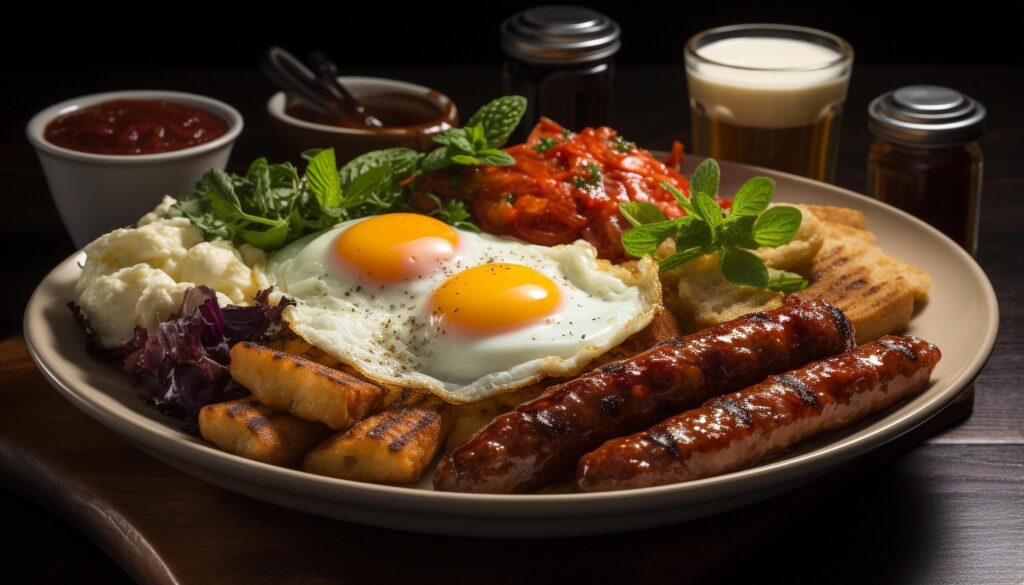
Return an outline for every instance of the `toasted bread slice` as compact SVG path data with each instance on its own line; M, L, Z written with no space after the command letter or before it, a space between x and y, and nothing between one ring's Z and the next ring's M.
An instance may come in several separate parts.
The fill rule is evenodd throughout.
M241 342L231 348L230 375L249 390L261 403L283 410L303 419L321 422L336 430L345 429L383 406L389 390L299 356L289 354L250 342Z
M332 432L330 428L318 422L307 421L276 410L258 402L251 397L224 403L209 405L202 408L199 415L200 432L204 439L212 443L222 450L243 457L275 465L295 465L301 462L303 455Z
M874 237L862 230L825 221L827 236L825 245L810 267L808 274L810 286L799 294L805 298L823 298L832 302L846 313L855 326L858 343L864 343L906 328L914 309L915 299L919 294L927 294L927 288L923 283L927 278L926 274L888 256L873 243ZM916 284L906 277L912 273Z
M864 213L850 208L822 205L799 205L802 209L810 211L816 216L818 220L846 226L862 230L866 230L866 219Z
M409 483L417 481L440 447L451 426L451 406L434 396L407 390L387 409L361 421L347 431L334 435L310 451L304 459L304 469L313 473L346 479L379 483Z

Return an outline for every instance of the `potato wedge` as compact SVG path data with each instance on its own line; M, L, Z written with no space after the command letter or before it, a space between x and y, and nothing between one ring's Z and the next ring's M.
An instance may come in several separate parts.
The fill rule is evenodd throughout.
M332 432L330 428L321 423L303 420L261 404L251 397L203 407L198 417L201 436L222 450L243 457L276 465L297 465L302 459L303 455Z
M386 410L358 422L350 429L327 439L306 455L303 466L305 470L322 475L352 480L380 483L411 483L417 481L440 447L451 426L451 406L432 395L405 390L402 396Z
M302 419L322 422L332 429L343 430L381 408L387 394L386 389L301 357L292 355L250 342L241 342L232 347L230 373L234 379L250 390L259 402L288 412Z

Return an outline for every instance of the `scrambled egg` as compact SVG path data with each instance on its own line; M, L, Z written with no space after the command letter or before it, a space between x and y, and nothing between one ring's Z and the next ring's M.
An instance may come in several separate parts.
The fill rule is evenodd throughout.
M132 339L135 325L152 329L178 312L185 290L198 284L206 285L217 291L220 304L248 305L256 292L270 285L261 268L265 261L263 251L243 245L241 251L226 241L205 242L201 232L193 227L188 219L165 217L175 199L165 196L163 202L152 212L143 217L135 228L117 229L98 238L85 248L87 259L75 290L76 298L103 346L112 347Z

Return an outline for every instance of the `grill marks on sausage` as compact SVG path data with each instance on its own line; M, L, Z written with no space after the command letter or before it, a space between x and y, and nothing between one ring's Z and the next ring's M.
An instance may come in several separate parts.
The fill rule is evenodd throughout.
M852 422L856 419L889 407L894 403L923 391L941 354L935 346L916 338L887 336L877 342L862 345L846 353L817 361L782 375L776 375L736 393L709 400L702 406L671 417L639 433L610 440L580 458L576 486L584 491L641 487L686 481L736 469L782 451L798 441ZM853 410L846 408L859 395L873 395Z
M625 370L625 366L620 362L613 362L600 367L599 370L601 373L608 374L614 374L622 372Z
M804 381L791 374L784 374L786 375L774 376L773 380L783 386L793 391L805 405L819 410L821 406L815 393Z
M579 457L610 439L640 431L680 411L694 407L715 396L735 391L808 362L845 351L853 345L852 328L842 313L823 300L800 302L792 298L781 309L744 316L685 337L670 339L634 357L610 364L547 390L541 397L523 404L501 418L501 424L488 425L452 449L442 460L434 477L437 490L489 493L516 493L539 488L576 464ZM731 413L740 420L749 419L748 405L734 404Z
M844 313L834 305L829 302L826 306L826 310L832 317L838 330L839 330L843 337L852 338L854 337L854 332L852 324ZM848 349L852 349L852 344L847 348Z
M902 353L908 359L912 361L917 361L917 355L904 345L893 339L883 338L877 342L888 349Z
M679 451L675 441L673 438L664 433L658 432L652 432L650 433L645 433L642 438L661 446L674 458L678 457Z
M721 397L710 401L706 406L712 409L719 409L723 410L733 417L739 424L745 427L750 427L752 423L752 414L742 402L736 399L735 395Z

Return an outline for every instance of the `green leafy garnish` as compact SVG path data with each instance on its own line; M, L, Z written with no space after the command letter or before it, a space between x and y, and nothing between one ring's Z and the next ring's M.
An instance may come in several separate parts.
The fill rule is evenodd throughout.
M602 174L600 165L592 162L586 165L586 169L589 174L587 177L579 176L573 177L573 182L575 187L582 190L591 190L602 184Z
M540 152L545 152L558 145L559 142L549 137L542 137L537 144L533 146L533 150Z
M731 282L786 293L802 290L809 285L799 274L768 268L758 256L748 251L764 247L777 247L791 242L803 219L800 210L790 206L769 207L774 188L774 181L766 177L756 177L746 182L736 194L728 213L715 202L719 186L720 170L715 160L707 159L696 168L690 180L690 198L665 181L660 185L674 196L677 202L687 215L670 221L654 204L642 202L620 203L620 213L635 227L623 233L621 241L626 252L632 256L653 255L667 238L675 242L675 253L659 262L660 270L669 270L705 254L718 253L720 271Z
M613 149L617 152L622 153L626 153L630 152L636 148L636 144L625 139L621 136L616 135L611 138L611 142L613 143Z
M238 244L247 243L267 251L279 248L305 235L328 228L343 221L379 214L410 210L410 202L416 194L434 203L433 209L420 211L464 230L479 231L462 200L453 199L446 202L433 193L422 188L422 178L425 173L455 164L501 166L514 164L514 158L500 148L518 125L526 107L526 99L519 96L508 96L493 100L472 116L465 127L446 130L433 138L440 147L426 155L408 148L392 148L374 151L359 156L338 169L333 149L312 149L301 154L307 165L302 176L291 163L271 164L261 157L251 164L245 175L236 175L213 169L204 174L193 190L180 198L172 208L171 215L186 218L209 239L226 239Z
M472 116L464 127L448 129L431 139L441 146L429 154L422 162L422 169L427 170L438 170L455 164L468 165L508 166L515 163L515 158L499 148L505 143L520 121L526 109L526 99L520 96L505 96L491 101Z

